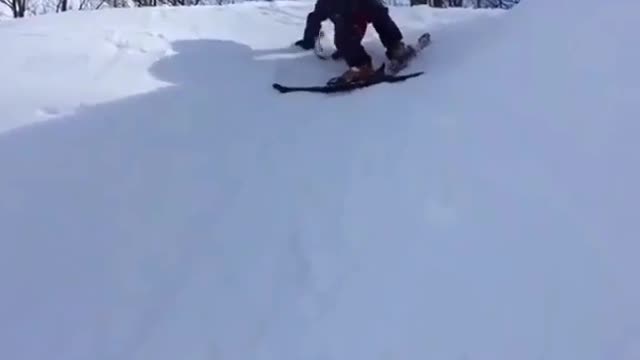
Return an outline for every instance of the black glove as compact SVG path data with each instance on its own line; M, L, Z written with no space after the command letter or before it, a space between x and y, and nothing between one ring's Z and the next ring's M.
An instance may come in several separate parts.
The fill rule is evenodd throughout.
M299 40L294 43L295 45L300 47L303 49L308 50L314 48L315 44L314 40L302 39L300 40Z

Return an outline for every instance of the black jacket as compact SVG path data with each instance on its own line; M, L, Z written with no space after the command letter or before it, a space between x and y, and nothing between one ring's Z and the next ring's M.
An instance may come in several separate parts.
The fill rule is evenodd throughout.
M371 22L377 19L388 19L388 8L379 0L317 0L313 11L308 14L303 39L310 42L314 41L318 35L321 28L321 23L329 18L335 24L339 23L348 26L353 23L364 18Z

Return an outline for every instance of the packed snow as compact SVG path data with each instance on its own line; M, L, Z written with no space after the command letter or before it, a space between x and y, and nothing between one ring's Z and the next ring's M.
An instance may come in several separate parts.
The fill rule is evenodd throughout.
M528 0L510 11L405 7L390 10L409 41L426 30L432 32L433 44L411 65L426 75L397 84L383 84L346 94L279 94L270 87L272 82L319 85L344 70L345 64L319 59L290 45L300 38L312 1L287 1L181 8L118 9L46 15L0 23L0 276L0 358L15 360L222 359L226 360L341 359L536 360L640 360L639 197L640 57L635 32L640 3L625 1L612 6L600 0ZM385 57L372 26L364 43L378 64Z

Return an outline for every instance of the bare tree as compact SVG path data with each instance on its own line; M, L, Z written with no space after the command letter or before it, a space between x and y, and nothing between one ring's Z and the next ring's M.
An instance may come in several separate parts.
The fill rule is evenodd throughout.
M0 0L0 3L3 4L7 6L11 9L13 17L16 18L21 18L25 16L27 8L27 0Z
M134 0L135 5L139 7L148 7L169 5L170 6L194 6L202 4L202 0ZM223 1L217 0L217 4L221 5L224 3L228 3L231 1Z
M56 12L63 12L68 11L69 7L69 5L68 0L59 0L56 7Z
M516 5L521 1L519 0L476 0L476 4L475 4L477 8L495 8L508 9Z
M428 5L434 7L444 7L444 0L410 0L410 4L411 6L418 5Z

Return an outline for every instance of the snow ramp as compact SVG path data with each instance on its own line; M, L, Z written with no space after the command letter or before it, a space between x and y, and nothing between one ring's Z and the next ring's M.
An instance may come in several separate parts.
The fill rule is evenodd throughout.
M637 166L640 92L639 48L634 46L638 4L631 2L526 0L509 12L414 7L392 8L392 13L409 39L430 30L435 41L413 66L426 74L399 84L383 84L347 95L279 94L270 87L273 81L302 84L322 82L344 69L340 62L322 61L289 45L301 36L310 2L247 3L229 6L111 10L44 16L0 23L0 77L0 202L0 358L16 360L152 360L415 359L464 360L637 360L640 356L638 189L640 173ZM378 62L384 54L371 27L365 44Z

